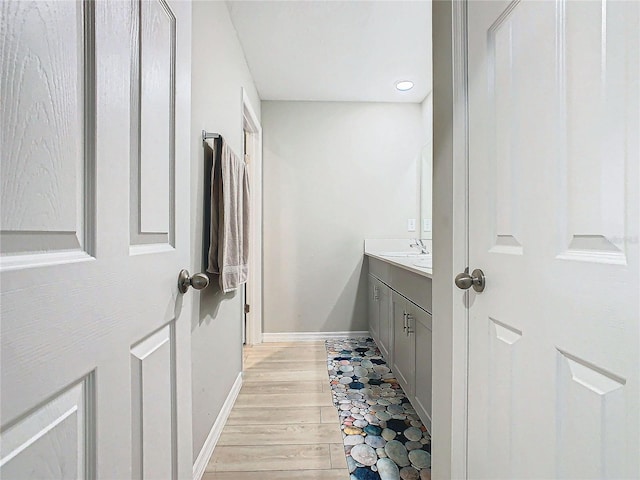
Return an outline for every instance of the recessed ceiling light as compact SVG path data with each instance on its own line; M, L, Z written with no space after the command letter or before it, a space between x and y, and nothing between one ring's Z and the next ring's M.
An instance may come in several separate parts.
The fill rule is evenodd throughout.
M400 91L407 91L413 88L414 84L412 81L411 81L405 80L407 81L400 81L396 83L396 89Z

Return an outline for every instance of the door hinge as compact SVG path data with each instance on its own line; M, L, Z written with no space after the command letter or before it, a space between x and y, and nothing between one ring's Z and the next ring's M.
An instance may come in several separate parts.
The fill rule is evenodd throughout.
M250 313L250 306L249 304L245 304L244 311L246 313Z

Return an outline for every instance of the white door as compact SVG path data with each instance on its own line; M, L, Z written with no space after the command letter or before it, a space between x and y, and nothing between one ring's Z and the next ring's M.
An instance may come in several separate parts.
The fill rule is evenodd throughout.
M245 161L247 165L250 185L249 266L248 278L244 288L245 296L244 304L245 308L243 337L244 343L251 345L262 343L262 151L262 129L254 110L244 89L242 92L243 114L244 146Z
M190 300L177 292L177 271L189 265L189 118L191 14L190 4L157 0L138 2L3 1L0 5L1 129L1 280L1 479L163 479L191 477Z
M251 281L250 277L248 281L241 286L241 293L242 297L241 300L242 310L242 326L241 330L242 344L247 345L247 327L250 321L250 313L251 303L250 294L248 286ZM243 144L244 160L246 164L250 182L253 177L253 167L250 156L248 147L249 139L249 132L245 129L243 129ZM253 213L250 208L250 213Z
M488 283L484 293L469 293L468 471L471 478L511 479L518 478L640 478L640 285L639 278L640 160L640 1L558 1L468 2L469 163L469 267L483 269Z

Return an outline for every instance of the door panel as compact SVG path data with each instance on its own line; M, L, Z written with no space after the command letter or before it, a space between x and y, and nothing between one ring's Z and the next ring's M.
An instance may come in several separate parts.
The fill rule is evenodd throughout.
M413 396L415 384L414 380L415 372L415 341L413 334L409 334L409 327L414 330L415 319L405 321L405 313L409 313L408 301L404 297L392 292L393 312L394 343L393 354L393 373L395 373L402 387L409 396Z
M173 352L175 348L174 324L170 323L137 344L131 348L131 368L133 475L136 478L154 478L172 478L173 473L172 468L175 463L175 431L165 427L174 422L175 386L175 369Z
M491 152L494 163L492 167L493 179L493 187L490 191L492 239L490 250L496 253L519 255L523 253L521 204L522 190L517 186L522 180L522 169L517 155L512 154L518 148L524 134L517 116L518 110L513 107L514 103L523 101L517 89L520 78L514 78L513 71L514 62L526 60L513 55L513 35L514 25L521 21L514 7L504 12L488 30L488 42L489 68L488 101L494 105L493 115L489 115L489 130L496 140Z
M415 406L429 431L431 431L432 397L432 319L431 315L414 305L412 310L416 319L415 324Z
M369 303L368 301L369 308L368 312L369 318L369 329L371 334L375 340L379 340L380 312L379 292L380 285L379 281L370 275L368 284L369 290Z
M498 451L492 453L495 471L508 472L513 471L513 463L517 462L517 452L513 443L518 436L514 429L517 425L516 411L514 407L515 395L519 387L517 373L526 367L522 363L522 342L518 342L523 334L516 329L493 318L489 318L488 327L488 337L489 341L487 362L489 370L487 384L488 393L487 404L491 406L486 413L486 427L489 432L491 445L499 444L502 448Z
M34 2L6 1L1 3L2 161L1 343L0 476L5 478L184 478L192 476L190 391L190 297L185 301L177 290L177 272L190 264L189 175L189 118L191 9L188 3L147 0L140 2Z
M94 423L93 410L95 406L93 395L93 376L88 376L82 381L71 386L4 431L2 438L2 477L10 479L24 478L27 471L33 478L54 478L67 479L90 478L92 474L92 432Z
M627 261L625 253L626 211L625 185L630 161L637 161L632 152L637 149L637 125L632 118L638 114L629 109L637 107L637 72L625 67L638 62L630 56L637 53L638 34L633 34L633 8L626 8L623 3L595 1L586 3L567 2L561 17L565 24L559 35L569 53L588 49L593 51L590 55L568 55L564 64L559 66L561 100L565 110L561 114L566 117L565 130L561 144L564 151L558 158L556 173L563 181L558 184L557 193L561 220L559 257L573 260L623 264ZM625 19L626 14L631 14L631 19Z
M639 2L515 1L511 2L468 2L469 94L469 267L484 269L488 288L482 293L469 292L469 475L473 478L638 478L639 420L638 414L640 361L639 248L640 67Z
M132 71L132 121L131 204L131 253L149 251L148 245L154 245L156 249L175 245L175 212L173 207L175 166L175 83L175 18L168 5L161 1L153 0L134 4L137 21L133 25L138 27L134 40L135 55ZM148 247L135 247L141 245Z
M559 414L556 436L558 456L558 476L565 478L592 478L594 469L610 478L625 478L625 457L629 455L637 460L637 452L630 452L609 437L625 433L625 388L626 379L613 375L568 354L558 351L557 356L556 404ZM590 461L585 462L584 456L590 457Z
M3 105L0 114L2 130L2 177L1 210L3 270L90 259L92 252L92 236L96 230L92 212L95 157L86 140L94 135L93 101L85 99L85 93L93 88L90 80L94 69L91 39L95 25L91 6L76 2L2 2L3 35L6 39L1 52ZM34 37L43 24L57 35Z

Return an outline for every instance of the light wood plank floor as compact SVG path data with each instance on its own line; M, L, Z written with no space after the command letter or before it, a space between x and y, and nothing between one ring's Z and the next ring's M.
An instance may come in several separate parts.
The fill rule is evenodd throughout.
M269 343L245 348L243 386L204 474L203 480L243 480L247 479L274 480L299 479L304 469L304 478L311 480L349 480L337 409L333 405L327 370L324 342L306 342L302 343Z

